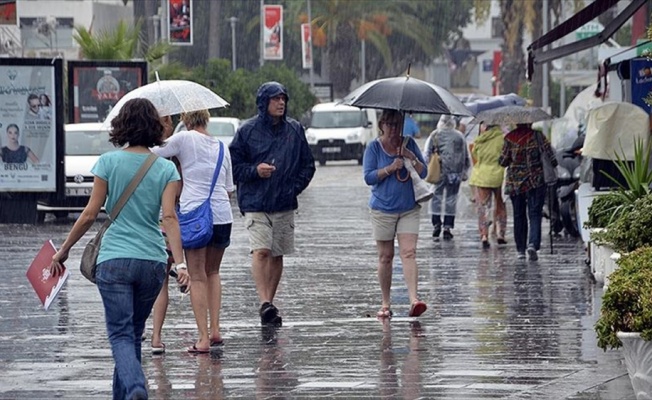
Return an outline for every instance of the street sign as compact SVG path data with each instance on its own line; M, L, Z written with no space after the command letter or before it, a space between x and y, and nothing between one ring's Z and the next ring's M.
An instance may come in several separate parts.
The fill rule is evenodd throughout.
M589 22L576 30L575 32L576 40L580 40L594 36L598 34L603 31L604 27L601 23L597 22Z

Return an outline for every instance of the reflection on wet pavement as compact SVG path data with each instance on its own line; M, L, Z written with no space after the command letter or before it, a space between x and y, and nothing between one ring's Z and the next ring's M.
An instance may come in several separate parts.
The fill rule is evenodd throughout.
M598 350L593 329L603 291L588 280L581 243L563 239L555 240L555 254L550 254L546 236L538 262L517 261L512 239L506 247L482 250L475 227L474 213L468 200L463 199L453 242L432 242L428 213L423 209L418 261L420 271L419 292L430 308L418 321L407 317L408 299L399 259L395 260L392 294L394 319L381 322L374 317L380 303L380 292L375 274L376 254L366 205L369 191L362 180L360 167L351 163L333 163L318 169L314 182L300 198L301 207L296 217L296 253L288 257L276 304L284 316L283 328L260 328L257 299L250 271L247 237L237 208L231 246L226 252L222 269L223 292L222 329L226 346L212 354L190 355L184 350L195 341L196 330L188 296L182 297L172 283L170 305L163 333L167 353L157 356L150 355L148 339L143 346L143 364L153 399L228 399L232 398L285 399L316 397L414 399L634 399L620 352ZM24 275L30 260L45 240L52 238L59 246L73 223L72 219L62 222L49 221L40 226L0 225L0 253L4 274L0 284L0 361L4 372L0 377L0 399L71 398L109 398L113 366L105 331L103 311L98 292L77 272L82 246L74 247L68 265L73 275L49 312L43 312ZM81 242L85 243L99 227L98 222Z

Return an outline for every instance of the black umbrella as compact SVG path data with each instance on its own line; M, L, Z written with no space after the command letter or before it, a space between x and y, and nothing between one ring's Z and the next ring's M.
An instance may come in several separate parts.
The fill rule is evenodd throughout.
M461 116L473 116L472 112L468 110L458 98L444 88L409 76L403 77L385 78L369 82L361 86L346 96L340 103L363 108L390 109L410 113L446 114Z

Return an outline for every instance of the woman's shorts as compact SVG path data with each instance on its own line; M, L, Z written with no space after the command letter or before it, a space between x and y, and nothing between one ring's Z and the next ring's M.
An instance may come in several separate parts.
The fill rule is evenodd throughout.
M225 224L213 225L213 235L211 239L207 245L207 247L211 247L219 249L226 249L230 244L230 239L232 228L232 223Z
M420 215L421 206L417 204L412 210L401 213L388 213L381 211L371 209L370 213L373 230L373 236L375 241L393 241L396 235L405 233L418 235L419 231Z

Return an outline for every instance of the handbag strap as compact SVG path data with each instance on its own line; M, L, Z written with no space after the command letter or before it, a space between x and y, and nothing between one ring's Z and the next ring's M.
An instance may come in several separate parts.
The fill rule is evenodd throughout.
M219 150L220 150L216 167L215 168L212 180L212 182L208 197L208 199L210 199L214 190L215 185L220 172L223 161L224 155L223 143L219 140Z
M158 157L155 153L151 153L143 163L132 179L127 187L123 192L110 214L108 222L109 224L116 219L119 214L121 210L144 177L150 168Z

